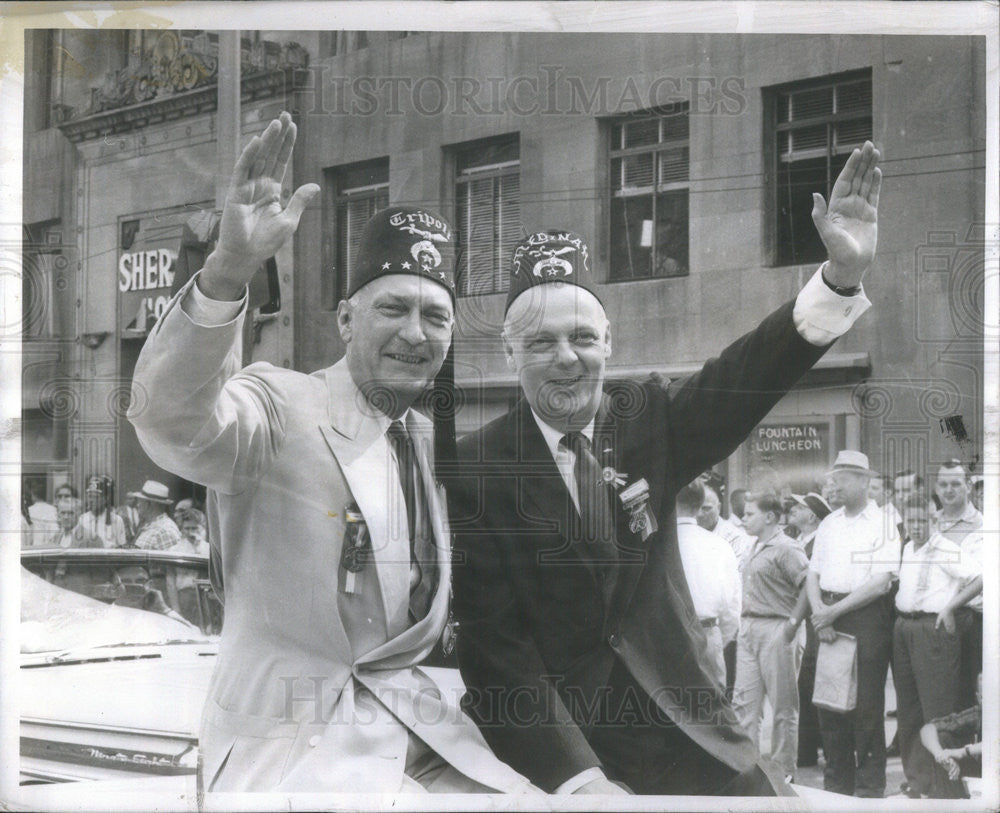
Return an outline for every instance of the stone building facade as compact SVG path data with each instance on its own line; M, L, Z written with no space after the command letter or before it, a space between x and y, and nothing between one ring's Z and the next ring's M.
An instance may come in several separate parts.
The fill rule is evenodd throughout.
M505 410L518 389L500 350L505 262L514 241L538 228L563 227L584 235L614 333L609 376L677 378L695 369L798 290L822 258L809 215L811 191L826 194L850 148L871 137L885 157L878 258L865 283L874 308L773 411L749 441L719 468L733 487L749 487L775 476L804 483L844 448L862 448L880 471L925 470L952 456L982 465L985 49L975 38L793 35L596 34L387 32L258 32L244 42L243 135L248 138L281 108L293 110L301 135L288 187L316 180L324 190L304 215L296 239L277 259L283 308L248 333L248 355L308 372L342 356L335 315L361 225L373 211L390 203L417 203L437 209L457 226L462 254L456 368L461 391L458 430L467 431ZM214 209L216 152L210 32L31 32L29 80L48 89L26 94L25 235L48 322L25 342L25 464L54 480L112 466L128 487L155 472L119 418L137 350L169 287L163 270L192 216Z

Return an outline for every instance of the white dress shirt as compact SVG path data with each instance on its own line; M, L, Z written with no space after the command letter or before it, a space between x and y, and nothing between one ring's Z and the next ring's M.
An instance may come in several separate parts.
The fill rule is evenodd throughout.
M848 517L842 506L830 514L820 523L816 533L809 569L819 575L819 585L821 590L839 593L851 593L875 575L883 573L898 574L901 545L898 532L891 519L873 500L869 500L864 509L855 517Z
M982 552L983 538L983 531L974 531L966 536L959 544L963 557L963 561L967 562L977 575L982 574L983 570ZM983 594L981 590L979 593L967 602L966 606L980 613L983 613Z
M532 414L542 434L547 446L573 500L574 504L579 514L579 498L574 469L577 455L562 442L566 433L549 426L532 408ZM595 423L593 418L583 430L579 430L592 444ZM595 458L599 450L594 450Z
M106 522L106 510L102 509L96 516L90 511L83 513L79 518L76 529L86 541L95 538L99 539L105 548L113 548L124 547L127 543L127 536L124 521L112 508L110 515L110 523Z
M740 573L749 557L754 545L754 539L743 530L735 526L727 519L720 517L711 532L722 539L729 545L735 556Z
M935 534L917 550L912 540L905 543L899 573L899 588L895 599L897 609L903 612L918 612L939 613L969 581L981 573L969 556L964 554L958 545L940 534Z
M735 554L730 546L717 535L698 526L694 517L677 517L678 541L684 572L696 613L700 620L717 618L724 643L734 640L738 632L742 601L742 588Z

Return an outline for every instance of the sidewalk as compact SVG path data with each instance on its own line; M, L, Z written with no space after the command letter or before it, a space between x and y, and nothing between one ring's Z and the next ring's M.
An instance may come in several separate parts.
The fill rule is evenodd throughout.
M886 774L886 798L908 798L900 790L900 786L905 780L900 757L889 757L887 761ZM821 754L818 766L799 768L796 773L795 784L819 789L823 789L823 770L824 760ZM765 700L764 717L761 727L760 748L762 754L769 755L770 751L771 723L771 705ZM885 708L889 710L896 708L896 699L891 670L886 683ZM896 734L897 723L895 717L886 717L885 722L886 740L887 746Z

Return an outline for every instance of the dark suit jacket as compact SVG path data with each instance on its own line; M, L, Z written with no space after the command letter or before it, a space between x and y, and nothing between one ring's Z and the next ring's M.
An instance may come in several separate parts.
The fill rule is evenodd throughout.
M460 442L461 475L450 493L452 529L455 533L454 609L460 623L459 662L468 691L464 703L498 756L549 792L586 768L603 764L594 742L595 709L616 665L626 667L630 682L639 685L662 718L677 724L707 761L719 761L740 775L755 771L759 756L702 663L706 640L692 606L678 550L673 504L676 492L705 469L728 456L826 349L808 344L795 330L790 302L684 382L666 389L655 383L608 385L596 425L594 450L603 465L612 465L630 484L644 477L650 485L649 503L659 528L644 541L629 529L629 516L616 497L617 562L588 565L568 535L574 505L526 402ZM782 788L765 788L762 792L783 793Z

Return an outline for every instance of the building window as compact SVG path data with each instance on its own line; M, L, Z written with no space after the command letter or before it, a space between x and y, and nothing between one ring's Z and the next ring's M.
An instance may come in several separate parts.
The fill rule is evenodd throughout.
M483 140L462 145L454 150L455 189L459 295L477 295L505 292L509 286L507 270L514 248L524 233L520 217L520 180L519 137L515 135Z
M853 149L872 137L872 85L870 72L770 88L765 97L771 128L767 141L774 182L771 210L773 214L773 264L782 265L820 262L826 258L826 251L811 219L812 193L819 192L828 200L833 184Z
M665 108L626 116L611 121L610 134L610 281L687 275L689 265L688 234L689 210L689 110L686 102Z
M328 188L332 193L329 198L332 210L333 232L333 245L330 253L334 273L322 275L327 284L323 292L324 307L330 310L335 309L339 301L345 297L364 226L375 213L389 205L389 162L387 157L344 166L327 171Z

